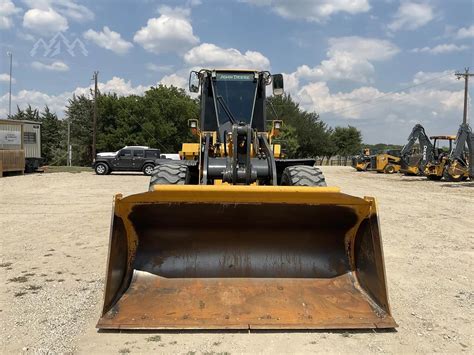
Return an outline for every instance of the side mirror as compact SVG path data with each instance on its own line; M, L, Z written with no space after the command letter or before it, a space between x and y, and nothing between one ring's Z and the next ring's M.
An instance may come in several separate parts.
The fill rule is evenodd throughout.
M284 86L283 75L281 74L274 74L272 77L273 95L275 96L279 96L283 95L284 91Z
M199 73L195 71L191 71L190 73L189 80L189 91L194 93L198 93L199 91L200 80L199 79Z

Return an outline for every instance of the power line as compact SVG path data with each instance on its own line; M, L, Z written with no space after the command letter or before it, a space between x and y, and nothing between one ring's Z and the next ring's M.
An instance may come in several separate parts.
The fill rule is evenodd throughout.
M443 75L427 80L426 81L396 90L385 93L375 98L370 99L362 101L352 105L344 107L343 108L332 111L326 111L325 114L329 113L334 114L344 112L352 108L381 99L393 94L402 92L403 91L420 86L427 84L427 83L435 81L453 74L453 72L450 72Z

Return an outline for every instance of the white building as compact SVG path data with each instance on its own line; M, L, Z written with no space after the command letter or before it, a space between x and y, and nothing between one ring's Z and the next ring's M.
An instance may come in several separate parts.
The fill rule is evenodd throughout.
M0 119L0 150L7 151L18 151L23 150L25 158L25 172L33 172L42 164L41 149L41 123L33 121L4 119Z

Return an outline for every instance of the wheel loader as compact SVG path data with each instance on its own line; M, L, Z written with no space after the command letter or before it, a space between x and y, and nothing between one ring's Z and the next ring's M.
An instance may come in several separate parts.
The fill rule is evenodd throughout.
M345 329L362 328L392 328L397 326L389 307L381 236L375 198L369 197L361 198L341 193L338 187L327 187L322 172L314 166L314 159L281 159L281 148L275 141L283 122L277 119L266 127L266 87L272 84L274 96L283 94L283 75L253 70L204 70L190 73L190 91L200 94L200 118L189 120L189 127L198 139L198 143L183 143L180 161L158 161L150 182L149 191L128 196L116 195L113 210L103 309L97 327L103 329Z

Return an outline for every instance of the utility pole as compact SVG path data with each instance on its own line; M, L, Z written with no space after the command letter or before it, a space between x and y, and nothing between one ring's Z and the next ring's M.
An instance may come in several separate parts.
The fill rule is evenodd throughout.
M98 71L95 71L93 76L94 84L94 99L93 120L93 132L92 153L92 159L95 159L96 155L96 140L97 120L97 105L98 85Z
M458 80L462 78L463 76L465 81L464 98L464 103L463 120L463 124L467 124L467 111L468 109L467 105L468 101L468 81L470 76L474 76L474 74L473 73L469 73L469 68L465 68L465 73L457 72L455 74Z
M67 138L67 166L72 166L72 148L70 142L70 120L68 120L67 125L68 129Z
M12 87L12 56L13 56L12 52L7 52L7 54L10 58L9 77L9 116L7 117L11 118L11 105Z

